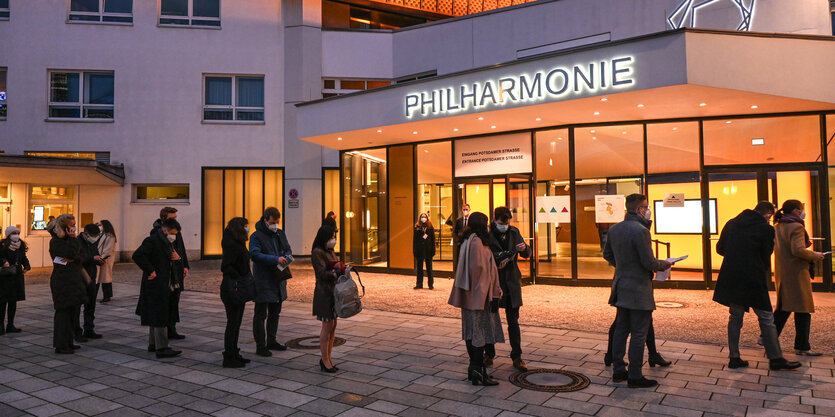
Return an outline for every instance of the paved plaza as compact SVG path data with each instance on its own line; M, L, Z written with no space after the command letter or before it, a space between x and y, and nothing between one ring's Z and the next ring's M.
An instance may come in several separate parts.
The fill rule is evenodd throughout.
M624 383L614 384L602 362L606 334L523 325L523 348L530 367L571 370L586 375L592 383L580 391L556 394L518 388L506 380L512 373L507 344L499 346L494 375L502 381L498 387L471 386L465 379L467 358L460 336L459 319L370 310L340 322L336 335L348 341L334 349L334 362L341 370L333 375L318 371L318 350L291 349L268 358L255 356L251 333L252 303L248 304L241 337L242 353L253 362L243 369L224 369L220 366L225 315L217 294L189 290L183 294L180 331L189 337L171 344L184 352L180 358L160 360L147 351L147 332L134 314L138 286L117 280L115 301L97 307L96 329L105 338L87 343L74 355L55 355L51 346L53 313L48 285L39 280L27 287L27 300L20 305L16 323L24 332L0 337L0 416L105 415L124 417L143 415L174 416L311 416L515 416L520 415L549 416L589 415L604 416L656 415L691 416L736 415L760 416L835 415L835 364L832 357L802 358L805 367L793 372L771 372L761 350L743 350L743 357L751 361L751 369L727 370L727 352L723 346L658 340L664 355L675 363L669 368L645 368L647 376L659 380L661 386L651 389L627 389ZM286 302L280 320L280 341L318 335L320 324L312 317L310 303Z

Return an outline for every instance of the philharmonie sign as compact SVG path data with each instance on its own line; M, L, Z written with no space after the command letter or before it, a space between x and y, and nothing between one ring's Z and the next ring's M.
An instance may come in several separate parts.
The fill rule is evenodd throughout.
M634 56L621 56L614 58L567 66L560 66L531 73L518 74L442 88L408 94L405 98L405 116L409 118L488 109L494 107L500 107L510 104L531 103L581 97L587 94L629 87L635 83L635 75L632 67L636 61Z

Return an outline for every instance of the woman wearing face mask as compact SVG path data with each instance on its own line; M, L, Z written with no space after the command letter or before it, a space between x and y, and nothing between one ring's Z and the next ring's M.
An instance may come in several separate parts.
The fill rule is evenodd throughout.
M332 362L331 355L335 338L335 331L337 324L337 318L335 312L335 304L334 289L337 278L345 272L345 267L338 259L334 253L333 249L336 243L336 231L328 225L323 225L319 229L312 245L311 261L315 272L316 281L313 300L313 314L322 324L320 335L320 342L321 358L319 363L321 372L334 373L339 369Z
M232 292L233 282L251 276L250 255L246 245L249 234L248 219L241 217L237 217L230 220L224 232L222 240L222 254L221 269L223 273L223 277L220 288L220 296L225 308L227 320L224 338L223 368L241 368L251 361L242 357L238 345L239 334L246 303L238 300Z
M76 221L73 215L63 214L49 224L48 232L54 237L50 240L49 253L53 261L53 269L50 279L50 287L55 311L54 324L53 345L57 354L70 354L81 346L73 345L74 331L74 311L87 301L87 285L83 278L82 265L82 246L76 235Z
M18 301L25 300L24 273L31 269L26 253L28 248L25 242L20 239L20 229L14 226L8 226L5 231L6 238L0 244L0 263L5 267L15 267L16 275L0 276L0 335L7 333L17 333L22 331L13 325ZM5 315L8 324L3 328Z
M113 296L113 291L112 282L113 274L112 270L116 260L116 247L117 239L114 227L109 220L101 220L99 225L101 236L98 245L99 253L105 263L99 267L98 280L101 285L103 296L101 303L109 302Z
M434 283L432 265L432 259L435 253L435 238L433 226L426 213L420 213L418 222L414 225L413 248L413 254L415 258L417 277L415 289L423 289L423 278L424 272L423 267L425 262L428 280L428 288L433 291Z
M811 315L814 311L810 270L810 264L824 260L824 255L809 249L812 243L805 229L805 213L803 203L797 200L787 200L774 215L775 223L775 283L777 299L774 315L775 325L779 337L790 315L794 311L796 333L794 347L797 355L818 356L821 354L812 351L809 342Z

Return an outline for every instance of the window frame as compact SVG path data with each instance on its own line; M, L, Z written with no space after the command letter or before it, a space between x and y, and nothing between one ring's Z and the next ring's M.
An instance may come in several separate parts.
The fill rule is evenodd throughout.
M157 0L157 26L160 27L186 28L205 29L222 29L222 0L218 0L218 17L212 17L194 16L194 0L187 0L188 11L186 16L168 15L164 15L162 12L162 2L166 0ZM189 24L165 23L160 22L164 19L169 19L188 20ZM199 24L195 25L193 20L214 21L218 22L217 26L203 25Z
M3 75L4 79L3 83L5 84L5 91L0 91L4 94L0 98L0 105L5 106L5 115L0 115L0 121L6 121L8 116L8 100L7 96L8 88L8 67L0 67L0 71Z
M98 0L99 4L99 12L90 12L72 11L72 0L67 0L67 9L68 11L66 23L69 24L99 24L108 25L129 26L133 26L133 0L131 4L131 13L121 13L105 12L105 4L107 0ZM95 16L100 19L96 21L88 20L73 20L70 18L74 15L81 16ZM105 21L104 17L130 18L130 22Z
M115 103L116 99L115 88L115 71L103 70L76 70L48 69L47 72L47 122L77 122L100 123L111 123L115 121ZM110 74L113 76L114 92L113 104L92 104L84 103L85 89L85 74ZM75 102L52 102L52 74L79 74L79 101ZM79 117L54 117L50 116L50 111L53 106L58 106L71 107L77 106L79 109ZM105 109L110 108L113 112L113 116L109 118L94 118L84 117L84 112L85 108L100 109Z
M261 125L266 124L266 78L264 74L230 74L202 73L202 101L201 121L205 124L250 124ZM264 107L251 107L237 106L238 85L237 78L261 78L263 82L262 94L264 95ZM230 78L232 91L231 94L231 105L210 105L206 104L206 79L209 77L224 78ZM205 117L206 110L228 110L232 112L233 119L229 120L207 120ZM263 114L263 120L237 120L237 110L249 111L260 110Z
M191 196L191 183L135 183L131 185L131 204L170 204L189 205ZM137 198L137 189L140 187L184 187L182 186L188 187L189 197L185 199L141 199Z
M10 20L10 3L9 6L4 8L0 7L0 21L6 21Z

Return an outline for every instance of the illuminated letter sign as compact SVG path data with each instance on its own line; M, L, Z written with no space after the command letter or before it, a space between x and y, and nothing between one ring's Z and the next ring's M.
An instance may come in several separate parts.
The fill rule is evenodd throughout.
M576 98L593 93L630 87L636 83L633 67L636 59L632 56L623 56L610 59L567 66L559 66L530 73L502 76L477 82L469 82L456 86L446 86L428 91L411 92L405 96L404 107L406 118L411 118L488 109L507 105Z

